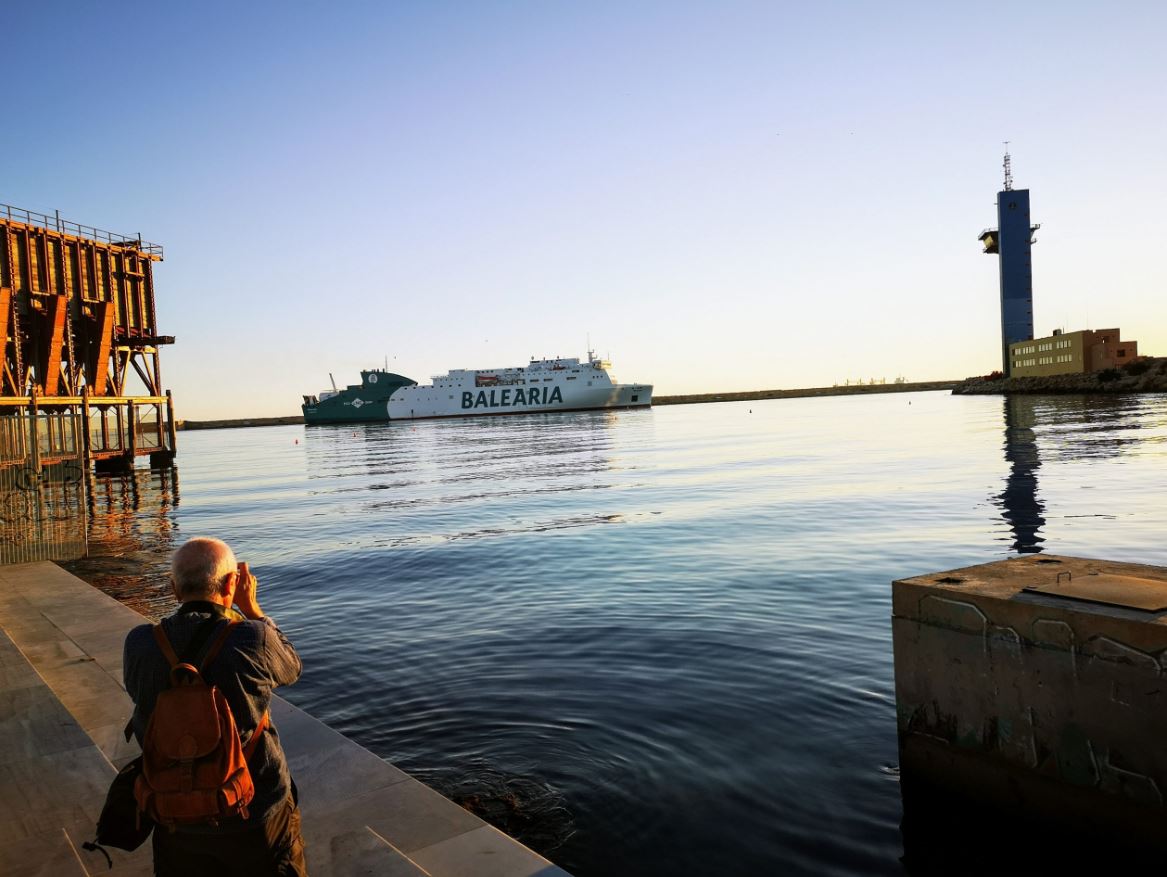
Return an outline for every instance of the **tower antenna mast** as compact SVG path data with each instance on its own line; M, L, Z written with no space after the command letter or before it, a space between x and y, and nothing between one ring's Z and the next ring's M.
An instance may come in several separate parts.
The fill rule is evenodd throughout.
M1005 149L1003 162L1004 174L1004 191L1012 191L1013 187L1013 182L1011 168L1011 157L1008 149L1010 141L1004 141Z

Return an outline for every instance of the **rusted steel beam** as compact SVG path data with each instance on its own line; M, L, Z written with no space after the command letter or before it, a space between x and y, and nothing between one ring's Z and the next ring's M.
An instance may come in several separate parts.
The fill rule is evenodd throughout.
M97 396L105 396L108 390L110 358L112 344L114 310L110 302L95 302L93 306L93 319L85 321L87 333L86 343L83 347L86 352L85 371L90 393Z
M41 393L45 396L57 396L61 377L62 349L65 338L65 329L67 302L65 295L53 295L46 298L45 330L42 336L43 343L40 347L38 365L38 385Z
M0 285L0 344L4 349L5 357L7 354L7 343L10 325L10 314L12 303L12 289L6 286Z

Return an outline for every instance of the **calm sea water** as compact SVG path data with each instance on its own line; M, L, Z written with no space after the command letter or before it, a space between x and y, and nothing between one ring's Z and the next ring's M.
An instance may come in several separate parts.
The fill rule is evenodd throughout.
M101 481L95 505L92 558L73 567L138 609L167 612L164 554L183 539L208 533L226 538L260 577L262 604L289 632L305 659L305 675L287 697L367 747L460 800L468 800L577 875L903 874L890 624L891 580L1036 551L1167 564L1167 397L960 397L929 393L663 407L648 411L523 416L349 427L239 429L181 434L178 471Z

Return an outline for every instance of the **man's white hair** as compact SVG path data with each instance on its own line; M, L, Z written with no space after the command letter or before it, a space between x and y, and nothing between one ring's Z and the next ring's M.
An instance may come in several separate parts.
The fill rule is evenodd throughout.
M179 600L207 599L215 594L227 575L236 571L237 563L234 554L228 545L218 538L198 537L185 542L175 553L172 559L171 572Z

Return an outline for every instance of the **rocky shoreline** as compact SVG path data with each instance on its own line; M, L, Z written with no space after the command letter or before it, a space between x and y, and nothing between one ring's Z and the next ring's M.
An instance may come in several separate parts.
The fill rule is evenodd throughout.
M958 395L1051 394L1102 394L1167 393L1167 357L1146 357L1120 368L1088 373L1037 377L1008 378L989 376L967 378L952 389L952 393Z

